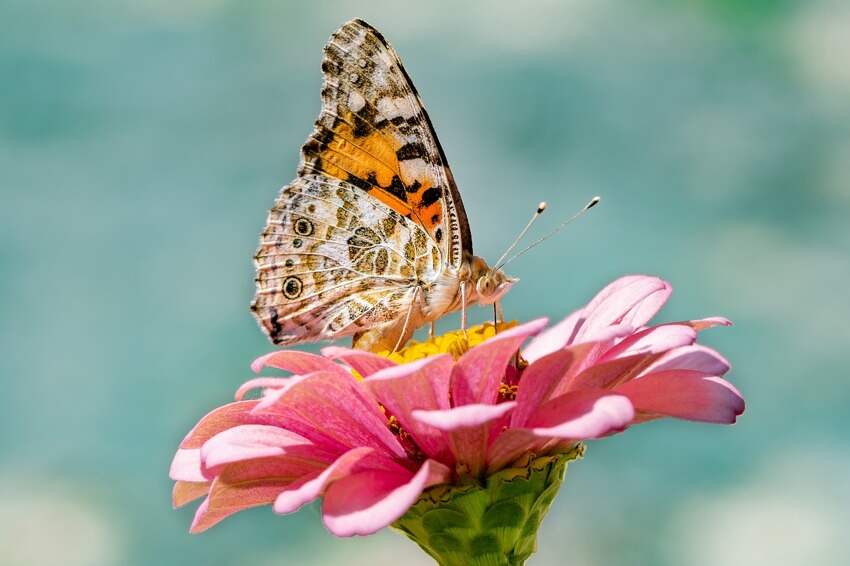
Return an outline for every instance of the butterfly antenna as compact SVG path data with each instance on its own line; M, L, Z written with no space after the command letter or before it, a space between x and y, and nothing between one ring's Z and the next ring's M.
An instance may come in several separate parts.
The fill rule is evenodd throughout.
M532 243L522 250L505 261L501 263L502 257L496 265L496 269L500 269L515 259L523 255L538 245L556 234L573 221L581 216L596 205L601 201L601 197L595 195L584 207L547 234ZM521 233L524 234L528 227L527 225L526 229ZM515 247L512 244L511 248Z
M540 202L534 214L523 229L511 244L494 264L498 266L517 245L528 231L532 225L542 213L543 213L547 206L547 202Z

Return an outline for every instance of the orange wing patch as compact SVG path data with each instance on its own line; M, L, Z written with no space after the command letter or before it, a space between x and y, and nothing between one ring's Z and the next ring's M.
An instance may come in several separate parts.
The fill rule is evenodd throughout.
M305 154L310 155L309 168L351 183L366 191L392 209L424 226L432 235L438 230L442 217L441 188L433 186L432 180L423 174L422 168L405 167L405 163L417 160L424 161L415 150L390 133L384 133L379 129L373 129L359 137L354 126L355 114L349 111L336 125L332 131L322 128L304 148Z

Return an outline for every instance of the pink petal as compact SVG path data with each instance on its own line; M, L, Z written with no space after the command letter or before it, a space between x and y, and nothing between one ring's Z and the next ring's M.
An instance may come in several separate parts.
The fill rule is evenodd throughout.
M593 363L614 345L622 339L633 334L636 330L629 324L615 324L598 331L594 334L593 340L585 340L575 343L570 342L563 345L562 349L573 347L583 344L595 344L596 346L592 352L588 353L586 363ZM552 343L548 346L553 346L556 344Z
M181 507L194 500L208 494L210 487L210 482L200 482L176 481L172 491L172 504L175 509Z
M318 371L339 372L344 371L338 365L323 357L318 355L296 350L280 350L262 356L256 359L251 365L251 369L256 373L267 367L275 368L290 372L297 375L301 375Z
M341 361L359 373L361 376L366 377L382 369L388 368L397 365L395 362L381 356L365 351L333 346L322 348L322 353L325 357Z
M414 411L413 416L417 419L439 429L449 432L449 440L452 451L459 465L465 468L466 472L473 476L477 476L483 469L486 462L491 430L489 424L505 416L516 406L516 402L505 402L497 405L476 404L472 405L466 405L445 410L427 411Z
M435 477L434 469L442 466L429 459L422 466L416 474L370 470L351 475L332 484L325 495L322 512L325 525L335 536L369 535L391 524L405 513L427 487L446 480Z
M282 389L290 384L290 378L264 377L260 377L249 380L241 385L237 390L235 394L236 401L241 401L247 393L255 389Z
M280 492L299 480L304 473L303 469L293 468L293 463L279 458L267 458L226 465L210 485L209 494L206 499L197 509L190 531L194 533L204 531L230 515L248 508L272 503ZM318 470L310 469L310 477L316 474Z
M529 336L536 334L545 327L547 319L541 318L510 329L501 333L466 352L456 363L451 379L451 391L454 406L481 403L494 404L498 398L498 390L508 364L513 358L523 341Z
M200 448L208 439L222 431L245 423L250 421L250 412L259 402L255 400L241 401L227 404L216 409L204 416L186 436L179 446L184 449Z
M223 431L205 443L201 450L201 458L204 468L205 476L209 478L215 475L219 467L236 462L269 457L291 456L297 458L299 462L312 461L320 465L333 461L335 455L310 443L307 439L293 432L275 426L259 425L243 425Z
M700 333L703 330L717 326L732 326L732 322L728 319L724 317L709 317L705 318L683 322L683 324L688 324Z
M313 477L306 478L297 484L294 484L279 494L275 500L273 508L275 513L282 514L293 513L322 494L329 484L351 473L356 467L358 463L374 453L371 448L361 447L352 449L338 457L334 462L323 471Z
M691 326L676 324L665 324L642 330L623 340L604 354L603 360L640 354L652 354L659 353L682 346L693 344L696 339L696 332Z
M687 357L692 358L694 363L698 360L708 361L709 355L702 352L694 354L704 348L691 344L696 338L696 329L684 323L675 323L662 325L645 329L622 341L607 351L598 362L583 371L569 383L567 390L591 388L611 388L628 381L642 374L648 373L661 359L669 359L671 363L685 363L685 360L673 361L689 353ZM667 358L670 352L682 352L675 358ZM711 367L721 369L714 359Z
M630 276L619 279L601 291L586 307L583 314L584 320L578 329L573 343L595 340L597 333L612 325L627 324L635 328L641 327L650 320L667 300L672 290L668 283L656 277L644 276Z
M579 440L597 438L623 430L629 425L634 416L634 409L628 397L603 390L582 390L565 394L545 403L530 421L529 426L534 435L545 437Z
M586 306L584 310L588 313L596 309L613 295L632 285L645 279L652 278L651 276L636 274L632 275L621 276L607 285L594 296Z
M511 416L511 427L522 427L542 403L553 395L561 383L568 380L570 376L577 373L588 355L595 346L591 343L569 347L549 354L536 360L525 369L519 383L516 399L518 406Z
M516 407L516 401L509 401L494 405L480 404L468 405L442 410L413 410L413 417L417 420L443 431L454 431L479 426L504 416Z
M318 372L304 376L290 378L295 382L289 388L269 394L251 413L255 419L270 418L280 426L301 435L323 449L335 451L340 453L355 447L370 447L389 457L406 458L406 453L388 427L386 418L364 384L346 372L336 373Z
M639 301L625 317L624 322L631 324L634 328L639 328L645 325L654 317L667 301L672 293L672 287L668 282L656 277L648 278L657 281L661 283L660 288L653 292L649 293L646 297Z
M672 349L660 357L642 372L643 374L671 370L692 370L701 372L708 375L723 376L730 368L730 364L725 358L713 349L697 344Z
M567 386L560 392L574 391L588 389L610 389L634 378L646 367L647 367L660 356L649 353L615 358L592 365L567 381Z
M207 479L202 472L200 449L195 448L189 449L178 449L171 463L169 473L169 477L174 480L189 482L206 482Z
M411 413L417 410L449 409L449 384L453 361L450 355L438 355L402 365L396 365L375 372L362 383L372 392L388 413L396 418L407 433L411 435L419 447L428 457L443 461L451 462L451 456L445 435L440 431L414 418Z
M545 330L535 337L523 351L522 355L528 362L533 362L550 353L554 352L563 348L570 344L575 332L577 323L581 320L583 308L574 312L555 325Z
M719 377L707 375L697 371L685 370L657 371L617 387L616 391L629 397L638 411L663 415L690 420L729 424L736 422L736 417L744 412L745 404L743 397L733 385Z

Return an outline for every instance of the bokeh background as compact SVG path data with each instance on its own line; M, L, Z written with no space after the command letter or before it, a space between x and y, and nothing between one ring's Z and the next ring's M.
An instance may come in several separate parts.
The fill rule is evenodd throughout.
M510 317L563 316L621 273L661 274L676 290L661 319L726 315L737 325L703 335L733 361L732 379L748 397L748 411L733 428L660 421L590 446L587 459L576 465L542 530L535 565L830 566L849 563L850 378L847 374L850 262L850 3L840 0L587 0L519 2L293 2L216 0L56 1L5 0L0 8L0 377L0 564L16 565L368 565L429 563L411 543L391 531L364 539L338 540L324 532L316 506L282 519L266 508L241 513L199 537L186 533L193 509L170 510L168 464L178 441L204 412L226 401L249 374L248 362L271 348L247 312L253 286L251 260L268 206L296 169L298 150L319 110L321 47L338 24L360 16L379 28L399 50L429 109L465 199L478 253L493 260L541 199L551 204L537 231L553 226L597 193L604 205L510 268L522 281L505 302Z

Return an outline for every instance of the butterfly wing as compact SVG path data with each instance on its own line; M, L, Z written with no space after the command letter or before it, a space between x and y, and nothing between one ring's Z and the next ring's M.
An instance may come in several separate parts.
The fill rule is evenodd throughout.
M268 220L256 258L257 292L251 307L262 327L276 344L290 344L351 335L370 336L361 343L387 343L413 330L400 324L414 309L413 301L428 301L416 290L450 268L457 269L473 248L465 212L451 173L424 107L397 55L377 30L360 20L352 20L334 33L324 49L322 108L314 129L302 148L298 178L282 190Z
M303 147L299 174L320 173L349 182L421 226L439 247L447 265L456 268L460 266L465 252L472 253L472 241L461 198L429 118L419 97L397 54L379 32L361 20L351 20L333 34L324 50L323 69L322 109L312 134Z
M305 175L283 188L269 215L255 259L257 290L251 309L273 343L287 345L308 341L341 337L391 323L404 317L412 301L418 274L435 273L440 269L440 251L419 225L372 198L350 183L320 175Z

